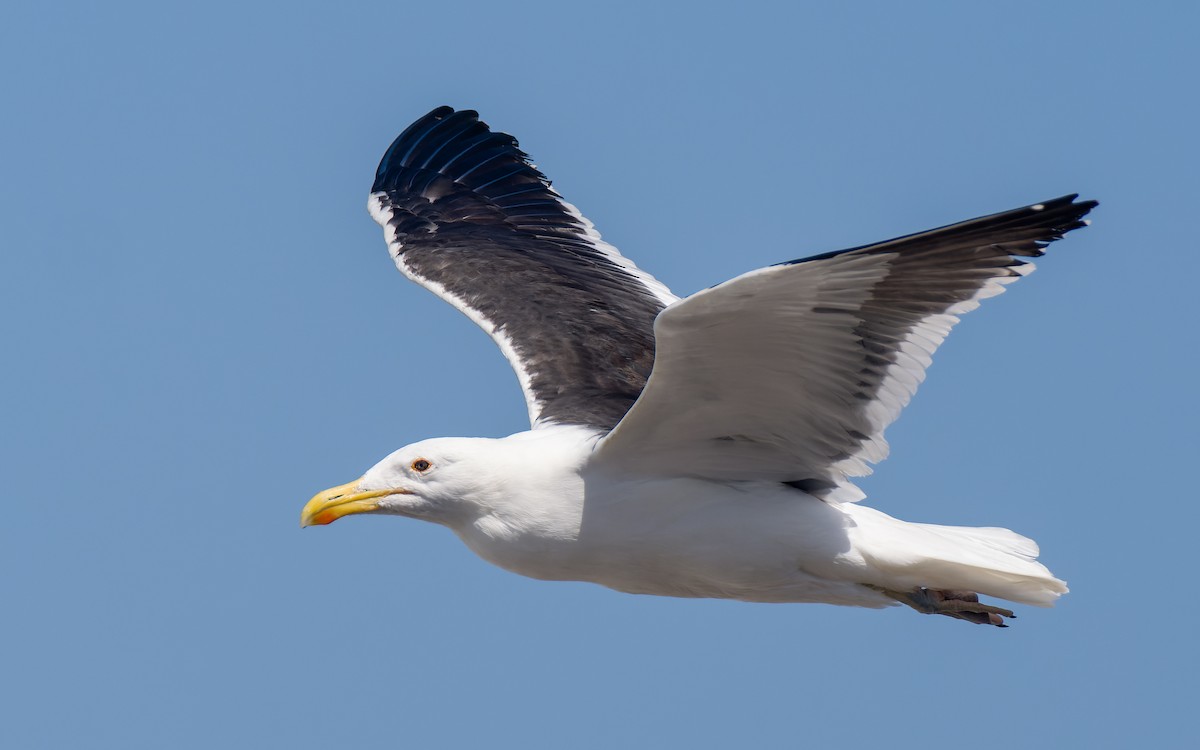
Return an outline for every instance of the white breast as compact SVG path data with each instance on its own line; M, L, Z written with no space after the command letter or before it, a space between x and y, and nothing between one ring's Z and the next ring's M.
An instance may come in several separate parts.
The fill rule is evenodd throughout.
M576 473L509 495L491 512L456 530L471 550L500 567L537 579L592 581L625 592L675 596L729 598L756 601L824 601L876 605L875 594L847 582L846 575L863 566L847 535L847 517L840 509L775 483L721 483L685 478L617 477Z

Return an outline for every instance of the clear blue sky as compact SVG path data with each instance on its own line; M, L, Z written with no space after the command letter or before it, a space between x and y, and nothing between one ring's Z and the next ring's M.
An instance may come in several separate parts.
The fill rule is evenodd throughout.
M59 2L8 6L0 32L0 323L4 513L0 528L0 746L15 748L346 748L881 747L1185 746L1196 701L1196 349L1197 55L1195 5L1136 9L1117 3L830 4L448 3L112 4ZM517 381L496 349L469 321L395 272L364 203L379 155L407 123L440 103L478 109L494 127L513 133L558 186L625 253L683 295L766 264L915 231L1076 191L1102 202L1091 227L1056 245L1035 274L968 317L939 353L925 386L890 435L894 453L864 485L872 504L907 520L1011 527L1040 541L1045 562L1074 589L1054 611L1023 607L1007 632L913 613L632 597L585 584L528 581L480 562L446 530L396 518L359 517L301 532L297 512L314 491L352 479L393 448L430 435L504 435L526 427Z

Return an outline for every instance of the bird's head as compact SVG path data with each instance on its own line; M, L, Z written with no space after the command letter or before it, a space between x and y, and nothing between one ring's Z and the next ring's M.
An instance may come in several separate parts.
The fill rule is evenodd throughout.
M487 444L495 441L466 438L440 438L415 443L396 451L372 467L359 479L318 493L303 507L300 526L325 525L347 515L366 513L399 515L448 524L469 511L471 499L486 490L490 451Z

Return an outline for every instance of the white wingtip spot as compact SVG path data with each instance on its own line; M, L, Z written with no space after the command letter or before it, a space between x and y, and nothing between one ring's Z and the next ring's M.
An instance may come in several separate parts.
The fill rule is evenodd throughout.
M1082 222L1085 226L1090 226L1092 222L1090 219L1083 219Z
M1041 211L1045 209L1045 208L1044 204L1037 204L1030 207L1034 211Z

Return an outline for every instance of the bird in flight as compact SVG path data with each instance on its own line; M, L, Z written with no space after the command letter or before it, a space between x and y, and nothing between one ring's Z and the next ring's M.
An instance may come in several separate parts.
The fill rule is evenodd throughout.
M301 526L328 524L351 513L406 516L448 526L480 557L511 571L538 579L589 581L628 593L766 602L813 602L879 608L901 603L922 612L1003 627L1012 611L980 601L979 595L1048 607L1068 588L1037 560L1037 543L1005 528L975 528L904 522L857 502L865 496L851 481L888 453L884 432L915 393L936 349L961 316L1031 271L1049 243L1082 226L1095 203L1072 195L915 234L762 268L681 299L602 240L590 222L560 196L510 135L492 131L473 111L439 107L412 124L387 148L376 174L368 205L399 271L463 312L493 338L517 374L529 412L530 429L502 438L434 438L400 448L357 479L317 494L302 510Z

